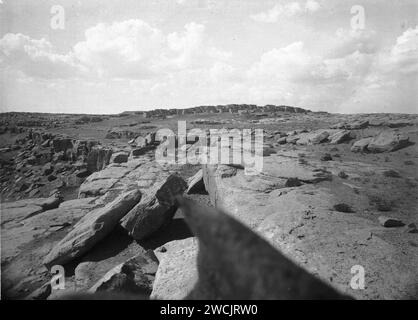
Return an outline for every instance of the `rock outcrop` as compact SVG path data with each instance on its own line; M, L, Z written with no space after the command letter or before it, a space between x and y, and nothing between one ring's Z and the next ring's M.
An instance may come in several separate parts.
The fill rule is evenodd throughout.
M178 300L187 298L195 286L198 280L197 260L198 244L197 239L193 237L187 239L171 241L154 251L159 261L159 266L156 275L151 295L151 299L174 300Z
M414 296L413 289L406 280L415 277L416 272L412 267L417 259L410 253L403 255L393 246L375 233L370 238L370 232L376 227L376 223L352 213L329 212L336 203L325 181L327 176L325 172L317 171L321 166L310 159L308 165L300 165L296 159L285 158L283 154L266 157L262 173L254 176L245 176L244 170L223 166L204 166L205 185L214 206L223 210L248 227L255 231L287 257L336 289L357 298L366 299L385 296L390 291L390 297ZM370 280L367 291L356 291L347 286L352 276L350 272L351 266L359 264L375 275ZM345 193L350 193L354 203L366 201L363 196L347 185ZM285 178L296 177L305 183L297 187L286 188ZM342 251L349 257L351 252L356 259L340 259L338 252ZM390 274L395 276L389 280L383 275ZM324 186L319 188L314 185L319 184ZM360 246L353 243L365 243ZM339 164L335 162L336 169ZM319 177L314 173L320 173ZM273 161L270 166L269 161Z
M74 227L72 231L57 244L44 260L44 264L48 267L58 264L65 264L85 253L112 231L119 221L127 213L136 205L141 198L141 193L137 188L121 195L112 202L101 208L94 210L82 218Z
M398 150L410 145L409 138L397 132L393 131L383 131L373 138L368 144L367 149L371 152L375 153L386 152L390 152Z
M45 283L49 284L51 277L47 269L43 266L42 261L55 245L67 234L69 229L91 210L97 206L96 198L85 198L62 202L58 208L47 210L22 221L18 223L10 223L3 225L1 230L2 252L2 297L9 299L21 298L26 295L39 288L39 290L33 294L34 299L36 297L45 299L50 293L48 286L39 287L40 284Z
M121 224L135 240L140 240L145 239L170 222L176 210L175 201L175 196L183 194L187 187L186 183L180 176L173 174L164 179L164 178L155 184L150 188L143 191L143 195L140 202L122 219Z
M122 292L126 294L141 295L145 297L151 293L152 285L158 266L158 261L153 252L151 251L138 255L129 259L123 263L115 267L104 275L99 281L88 290L88 292L93 293L105 291L114 292L112 293Z
M318 144L325 141L329 136L331 132L332 134L332 130L320 130L316 131L307 133L303 133L299 135L299 139L295 142L299 145Z
M390 152L395 151L401 149L410 145L409 137L404 136L404 135L394 131L382 131L377 135L373 137L365 138L359 140L354 143L350 151L357 152L368 152L375 153Z
M365 152L368 150L367 148L372 139L371 137L367 137L369 138L364 138L357 141L352 145L351 150L353 152Z
M347 130L343 130L335 133L329 136L330 144L338 144L346 142L354 138L352 132Z
M182 290L164 291L160 289L162 282L168 289L168 282L163 282L168 276L162 272L158 273L153 292L154 297L170 298L181 297L190 289L189 285L196 281L192 290L187 294L186 299L238 299L243 300L256 299L340 299L345 297L329 286L296 265L255 233L228 215L218 210L199 206L190 200L179 199L187 220L198 240L199 246L197 261L198 276L197 280L192 277L194 262L190 262L184 271L188 283L183 285ZM188 246L188 256L182 255L181 251L177 251L184 263L189 262L187 257L193 257L194 249ZM162 261L169 260L165 256Z
M73 293L75 298L112 299L249 299L309 299L313 298L406 299L416 298L416 285L411 279L417 279L415 202L416 174L415 165L418 117L413 115L379 114L348 115L313 112L286 106L227 105L127 113L114 116L53 115L8 113L0 115L0 133L3 139L0 148L1 230L2 295L7 299L64 299ZM253 163L240 157L243 151L237 143L219 148L220 155L227 155L230 161L220 164L197 164L201 154L198 144L206 139L212 148L219 141L209 135L210 129L221 127L229 131L233 128L251 128L251 135L263 127L262 162ZM201 127L203 136L189 139L182 146L180 137L157 137L154 131L171 122L157 118L188 118L192 128ZM160 155L165 155L167 141L175 144L179 151L187 151L187 163L162 163ZM66 290L55 290L51 285L51 265L62 264L66 274ZM365 290L356 290L352 287L353 267L365 269ZM105 119L96 130L107 133L107 139L93 140L82 135L96 136L90 123ZM237 115L206 114L226 112ZM73 131L73 136L62 134ZM182 115L201 114L197 117Z
M43 212L51 209L57 208L62 201L62 198L54 196L49 198L39 198L22 200L14 202L6 203L1 203L1 226L11 222L18 223L22 220L26 219Z
M205 191L205 189L203 177L203 171L201 168L195 175L188 180L188 187L186 193L188 194L192 193Z
M103 170L110 162L110 159L112 154L112 150L108 148L106 148L99 146L101 147L96 147L92 149L89 153L87 157L87 168L90 172L94 172Z

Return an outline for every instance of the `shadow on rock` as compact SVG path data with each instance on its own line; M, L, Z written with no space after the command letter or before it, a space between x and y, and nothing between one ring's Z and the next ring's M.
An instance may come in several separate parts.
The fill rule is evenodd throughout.
M164 228L160 229L157 233L154 234L152 238L138 242L144 249L151 249L153 250L171 241L185 239L193 236L192 232L187 224L185 219L179 218L175 218Z

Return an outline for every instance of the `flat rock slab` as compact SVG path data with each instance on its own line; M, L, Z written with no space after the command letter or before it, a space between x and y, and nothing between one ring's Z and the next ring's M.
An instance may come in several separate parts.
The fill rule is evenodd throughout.
M170 241L154 251L159 261L159 266L156 275L151 296L152 299L175 300L184 299L190 294L198 280L197 269L197 260L198 244L196 238L189 238L181 240Z
M178 199L187 221L199 241L199 248L197 261L198 273L198 281L192 291L186 298L192 299L249 300L270 299L340 299L345 297L298 266L278 251L254 232L227 214L213 208L203 207L184 199Z
M85 216L77 223L69 234L57 244L44 260L44 264L48 267L58 264L62 265L85 253L112 231L118 223L120 219L136 205L141 198L141 192L137 189L122 194L112 202L101 208L96 209Z
M203 172L206 189L208 192L213 205L220 208L227 208L231 214L240 213L236 217L251 226L254 225L266 214L266 206L269 206L270 200L280 194L280 190L289 186L288 181L296 178L299 182L311 184L332 179L332 174L312 164L306 165L299 163L297 155L293 153L285 155L273 155L264 158L264 164L262 173L255 175L246 175L244 170L225 165L213 166L209 165L203 166ZM239 203L239 207L234 204ZM256 216L253 212L257 212Z
M329 136L328 138L330 142L330 144L339 144L350 140L354 138L354 136L352 132L347 130L344 130L337 132Z
M25 290L29 290L26 294L39 287L44 283L50 280L51 277L47 270L42 264L43 259L76 222L93 209L97 205L94 198L87 198L63 202L58 208L46 211L29 218L17 224L8 224L1 231L2 261L2 290L3 296L13 298L25 296Z
M302 266L339 290L355 297L365 299L412 297L414 289L409 280L417 278L418 272L415 267L418 262L418 256L412 252L404 254L395 247L374 234L373 230L378 228L375 223L351 213L339 213L331 209L338 199L334 199L331 191L315 186L321 180L316 180L315 169L300 167L297 158L289 155L287 165L282 156L273 155L266 158L263 173L255 176L245 176L244 170L223 166L203 166L205 183L213 205L220 208L247 226L256 231L297 264ZM368 271L370 282L366 290L352 290L349 285L352 275L350 271L353 265L362 265ZM306 181L300 187L286 188L282 185L284 179L292 176ZM362 194L357 195L353 190L347 189L359 201L367 201ZM406 251L413 251L414 247L409 247ZM273 161L270 166L268 161Z
M94 196L101 195L105 194L108 190L112 188L114 184L127 174L130 170L126 166L118 165L109 166L102 170L94 173L87 178L80 187L79 192L79 197L88 196Z
M166 176L174 172L179 168L172 165L161 165L154 161L151 157L144 156L137 159L130 159L128 162L119 164L115 163L110 164L103 170L99 172L96 172L88 177L80 187L79 192L79 198L90 196L98 196L106 195L102 198L104 203L112 202L120 193L136 185L141 190L149 188L156 182L160 180L160 176Z
M96 198L86 198L79 204L79 199L61 203L59 208L46 211L31 217L15 225L7 225L6 228L2 228L2 259L13 257L20 252L19 248L30 243L37 238L41 238L46 236L52 232L59 229L68 227L81 218L94 207Z
M21 200L13 202L7 202L1 204L1 225L11 222L17 223L23 220L47 210L49 210L58 207L63 200L55 196L48 198L37 198Z

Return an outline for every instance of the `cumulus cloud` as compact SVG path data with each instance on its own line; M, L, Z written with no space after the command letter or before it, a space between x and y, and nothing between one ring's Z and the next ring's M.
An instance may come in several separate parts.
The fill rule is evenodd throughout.
M320 9L320 4L314 0L309 0L305 3L305 7L306 11L310 12L314 12Z
M252 78L263 79L267 77L274 79L295 79L305 72L306 68L312 63L312 59L304 50L304 43L299 41L300 42L295 42L285 47L277 49L277 48L271 50L265 53L261 56L259 61L255 63L249 71L248 76Z
M134 19L107 24L99 24L86 30L83 40L77 43L67 52L59 52L48 39L36 39L20 34L7 34L0 39L0 68L22 72L35 80L21 82L16 87L35 88L39 92L56 92L56 99L71 88L82 97L89 97L93 103L119 105L120 101L132 105L136 102L169 107L176 107L200 104L237 103L280 103L334 111L355 112L367 110L382 111L389 104L403 103L404 111L410 110L418 97L415 91L418 69L418 27L408 29L394 38L393 43L384 47L375 39L380 36L371 30L338 30L329 35L328 51L322 52L314 50L309 41L296 41L274 48L269 48L245 65L237 59L231 59L231 53L213 45L207 34L205 25L192 22L175 31L166 32L142 20ZM303 5L287 7L287 14L293 15L317 11L319 7L308 1ZM49 80L53 78L63 80L38 82L36 78ZM81 97L76 103L89 105ZM277 19L272 15L267 19ZM38 83L48 84L48 88Z
M357 51L341 58L329 59L324 59L323 57L311 54L305 47L303 42L298 41L279 49L273 49L263 54L258 62L255 63L248 73L248 77L262 81L283 80L295 82L309 82L312 84L323 82L327 82L344 81L354 77L359 76L364 72L367 72L367 67L370 63L371 57Z
M342 57L357 51L361 53L371 54L376 52L379 48L378 42L377 35L375 31L371 29L345 29L339 28L335 33L335 37L331 40L330 44L332 48L332 52L330 55L334 57Z
M168 35L167 38L168 48L172 50L176 54L168 58L167 65L173 64L179 67L182 67L194 65L199 62L203 55L207 55L209 48L205 49L203 45L205 28L203 25L192 22L185 26L185 32L181 34L175 32Z
M390 52L390 62L395 65L397 70L402 73L409 74L418 72L418 25L414 29L410 28L404 32L401 36L398 37L396 43L393 47Z
M368 86L375 89L387 86L394 87L404 80L407 80L409 83L416 82L418 74L418 25L417 27L408 29L400 35L392 46L381 51L374 53L369 75L364 79Z
M43 38L39 40L34 39L22 34L14 34L8 33L0 41L0 66L3 68L14 68L32 76L44 78L57 78L73 76L82 71L82 67L77 63L73 53L65 54L56 53L55 49L49 41Z
M85 40L76 44L73 48L75 57L92 72L97 74L102 77L128 77L147 77L155 72L156 64L161 58L161 53L166 41L165 37L160 30L152 27L141 20L128 20L111 24L99 24L85 31Z
M199 68L205 65L209 66L218 61L224 61L229 59L230 53L210 45L206 38L204 25L192 22L185 25L184 30L167 34L143 21L138 19L134 19L108 24L102 23L90 28L85 31L85 39L75 44L70 52L63 54L58 54L52 44L45 39L37 40L21 34L6 34L0 41L0 63L4 66L16 68L33 77L48 78L56 77L61 78L77 76L105 78L124 78L143 79L150 78L185 68Z
M277 4L272 8L264 12L258 13L250 16L250 18L258 22L271 23L277 22L280 17L292 17L298 15L305 14L309 14L318 11L320 8L320 4L314 0L308 0L304 5L294 1L286 4Z
M366 39L374 40L374 32L360 33L344 33L340 31L334 49L328 57L316 55L306 48L303 42L299 41L280 48L270 50L261 55L260 59L254 63L247 73L247 90L252 97L266 102L270 99L278 98L285 103L305 105L316 108L339 110L346 112L360 112L366 110L381 111L387 111L395 105L406 112L417 108L416 103L418 96L414 88L417 84L418 66L418 27L407 30L399 36L391 47L379 51L374 44L369 47L365 46Z

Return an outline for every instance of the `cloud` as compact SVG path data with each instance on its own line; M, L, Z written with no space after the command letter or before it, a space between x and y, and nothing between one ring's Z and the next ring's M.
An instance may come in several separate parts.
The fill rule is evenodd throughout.
M273 79L286 79L290 80L301 75L307 67L312 63L312 59L304 50L304 45L302 41L292 43L285 47L277 49L275 48L262 54L259 61L255 63L249 71L248 74L249 78L262 79L268 78Z
M144 79L161 76L165 74L187 68L200 68L204 66L210 66L215 62L228 60L231 54L223 50L210 45L206 38L205 25L192 22L185 25L182 31L167 34L143 21L138 19L134 19L108 24L101 23L86 30L84 40L75 44L71 50L64 54L59 54L49 41L43 39L37 40L21 34L6 34L0 41L0 64L4 67L11 67L19 70L30 76L44 78L66 78L71 77Z
M247 56L245 52L232 58L232 53L214 45L209 36L205 25L191 21L175 31L167 32L140 19L134 19L110 23L101 23L85 30L83 39L65 52L60 52L47 38L35 39L23 34L6 34L0 40L0 67L2 74L15 75L14 80L9 77L1 83L7 95L4 101L9 101L14 89L14 95L26 99L20 104L31 105L34 97L41 97L39 102L50 101L65 100L69 111L75 103L83 110L90 105L104 105L122 109L140 103L145 106L176 107L201 104L236 103L280 103L318 109L349 112L408 110L416 109L417 95L415 91L418 69L418 27L411 28L393 37L393 42L382 46L380 34L370 30L338 30L325 36L326 46L317 51L318 44L303 37L297 40L275 48L270 47L247 60L239 59ZM319 11L319 7L308 1L304 4L282 7L279 16L271 16L266 19L275 20L284 15L293 16ZM30 78L19 78L23 74Z
M161 60L161 53L165 45L166 38L161 31L153 27L141 20L129 20L110 24L102 23L90 28L85 31L85 40L74 45L73 50L75 57L92 72L101 77L118 77L125 78L137 77L141 78L148 77L155 73L156 64Z
M261 82L284 81L313 85L321 83L346 81L355 77L360 77L366 72L372 60L372 56L357 51L344 57L327 59L321 56L311 54L305 47L303 42L300 41L289 44L288 46L278 49L273 49L265 53L261 56L259 61L254 64L248 73L248 78L257 79Z
M390 63L396 66L396 70L400 72L405 74L416 73L418 72L418 25L414 29L410 28L397 38L396 43L392 48L390 52Z
M247 74L247 90L254 99L259 99L267 103L269 99L279 99L290 104L346 112L387 112L395 109L399 112L417 112L418 95L415 89L418 83L418 26L407 30L397 38L393 45L380 50L374 45L370 47L364 47L365 39L375 40L373 32L341 35L336 43L332 54L327 57L316 55L306 48L303 42L298 41L281 48L269 50L262 55L259 60L252 66Z
M297 15L305 14L309 14L318 11L320 8L320 4L313 0L309 0L304 4L306 5L302 5L298 2L291 2L283 5L281 4L277 4L272 8L267 11L256 14L250 16L250 18L258 22L270 23L274 23L278 21L280 17L293 17Z
M0 42L0 66L3 68L14 68L32 76L44 78L56 78L67 77L75 75L82 71L82 67L77 63L73 53L65 54L56 53L55 49L51 43L45 39L36 40L22 34L8 34L4 35Z
M377 52L379 48L378 39L377 35L375 31L371 29L345 29L339 28L335 33L334 37L330 39L330 44L331 48L330 52L330 56L337 57L342 57L353 53L357 51L361 53L371 54Z
M306 11L310 12L314 12L320 9L320 4L317 2L313 0L308 0L305 5L305 7Z
M204 40L205 27L203 25L192 22L185 25L185 32L181 34L175 32L168 35L167 38L168 48L173 51L176 55L167 61L168 66L174 63L174 66L183 67L195 65L203 58L203 56L208 54L208 48L205 49L203 44Z
M397 86L403 82L416 83L418 75L418 25L414 28L409 28L400 35L392 46L374 54L369 75L366 77L365 82L367 86L376 89L376 88L391 87Z

